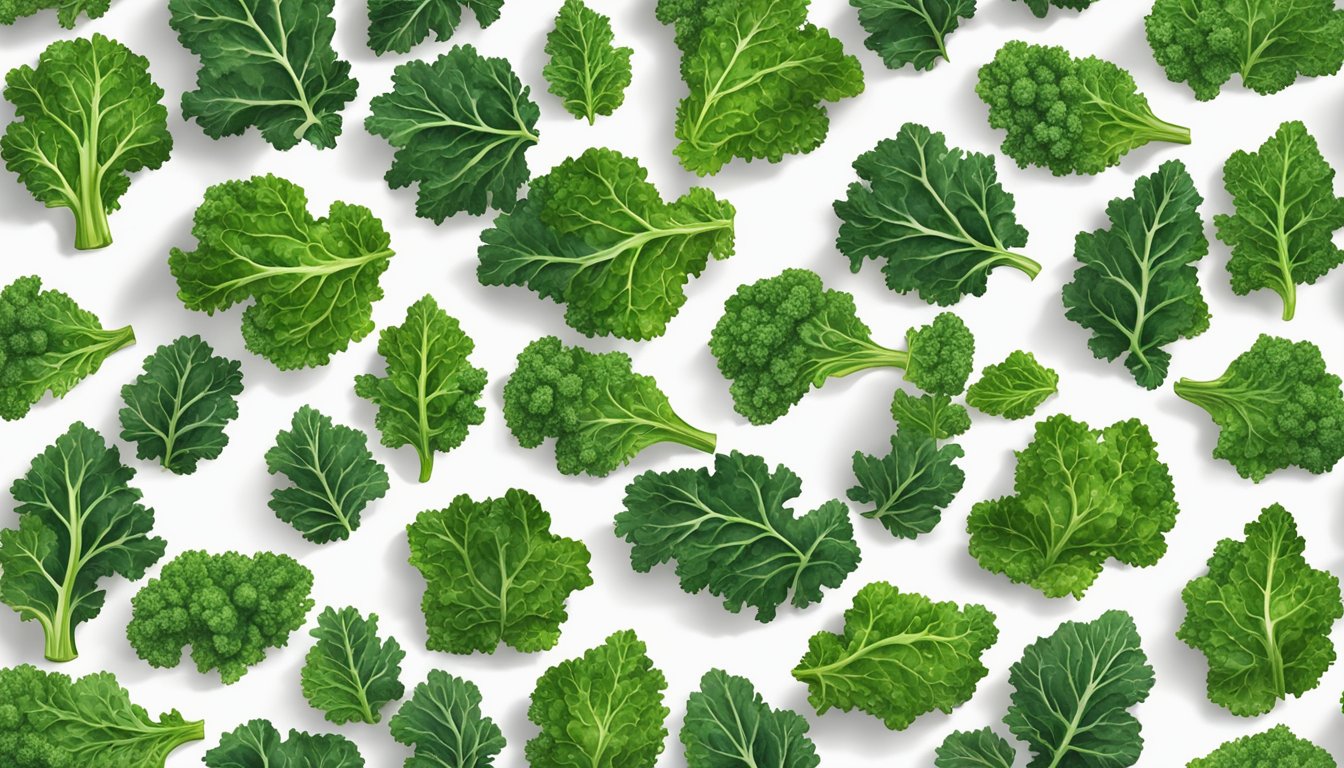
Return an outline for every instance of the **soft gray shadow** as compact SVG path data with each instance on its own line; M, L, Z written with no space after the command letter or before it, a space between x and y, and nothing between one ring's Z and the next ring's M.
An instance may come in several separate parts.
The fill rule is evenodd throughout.
M338 57L352 62L352 69L358 69L360 64L367 64L379 61L379 57L373 52L368 43L368 33L369 21L367 11L367 3L337 3L334 15L336 19L336 29L332 44L338 50ZM402 56L394 52L389 52L383 55L389 58ZM426 52L412 49L410 55L425 54ZM431 32L430 39L434 38Z

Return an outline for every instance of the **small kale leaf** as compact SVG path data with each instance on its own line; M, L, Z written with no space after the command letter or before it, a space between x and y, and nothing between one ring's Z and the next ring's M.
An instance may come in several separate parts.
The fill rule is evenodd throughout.
M616 47L609 17L598 13L587 7L582 0L565 0L556 18L553 30L548 34L544 52L550 57L543 70L543 76L550 84L550 92L562 100L565 109L577 118L584 118L591 126L598 115L609 116L623 103L626 88L630 85L632 74L630 62L633 50L627 47Z
M383 641L377 636L378 616L371 613L367 619L351 606L337 610L329 606L317 617L317 626L309 633L317 640L306 657L301 673L302 692L311 706L323 712L328 721L339 724L355 721L373 724L381 719L380 710L386 703L401 698L405 686L400 682L401 662L406 655L394 638Z

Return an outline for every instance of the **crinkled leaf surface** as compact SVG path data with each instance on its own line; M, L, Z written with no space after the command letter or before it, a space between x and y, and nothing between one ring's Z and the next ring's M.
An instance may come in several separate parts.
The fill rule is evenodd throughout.
M206 753L204 763L207 768L364 768L365 762L356 745L345 737L337 734L312 734L291 730L287 739L282 741L279 733L267 720L255 719L221 736L220 744Z
M295 527L307 540L320 543L347 539L360 524L362 513L369 503L383 497L390 486L386 469L372 457L364 432L346 426L334 424L331 418L305 404L293 415L290 431L280 431L276 443L265 455L268 473L284 475L293 486L274 490L268 503L279 519Z
M676 560L676 571L684 591L693 594L705 589L722 598L726 609L736 613L745 605L755 608L757 621L770 622L785 601L801 609L822 598L822 589L838 587L856 567L860 559L846 505L835 499L797 518L787 504L801 493L801 479L789 469L779 465L772 474L763 457L734 453L716 455L713 474L706 468L642 473L627 488L623 511L616 514L616 534L631 543L631 564L636 571L647 572L655 565Z
M440 308L434 298L427 294L409 308L403 325L382 329L377 350L385 362L385 376L362 374L355 378L355 394L379 406L374 422L382 436L381 443L388 447L414 446L420 460L420 482L430 479L435 452L450 452L465 440L470 427L484 422L484 409L478 403L486 383L486 371L470 365L467 359L474 349L474 342L461 329L458 321Z
M488 27L499 19L504 0L368 0L368 45L379 56L390 51L405 53L434 33L434 40L441 42L450 39L461 22L463 8L470 9L482 28Z
M873 582L860 589L846 613L843 633L819 632L810 638L807 652L793 671L794 677L808 685L810 701L820 715L832 708L849 711L857 708L882 720L892 730L904 730L920 716L936 709L946 713L968 700L987 671L979 657L997 641L995 615L980 605L959 606L951 602L934 602L920 594L902 592L887 582Z
M902 427L891 439L891 453L881 458L857 452L853 456L853 469L857 484L846 492L850 500L872 508L861 510L863 516L880 522L894 537L912 539L932 530L940 521L942 512L953 500L964 484L965 474L954 462L965 455L960 446L953 444L939 446L935 439L916 430Z
M392 738L400 743L414 747L414 756L405 759L404 768L493 768L495 756L505 747L505 738L497 725L481 713L481 693L474 683L439 670L431 670L425 682L417 686L412 696L389 721Z
M987 727L974 731L957 731L949 734L936 750L934 764L938 768L1012 768L1016 759L1016 753L1013 747L1003 738Z
M525 285L542 296L566 305L566 322L587 335L609 335L642 340L660 335L685 302L685 284L704 270L710 258L725 259L734 253L734 207L717 199L709 189L697 187L671 204L665 203L637 160L606 149L593 149L566 161L530 183L528 198L483 233L478 276L484 285Z
M1337 656L1330 635L1331 628L1344 614L1338 577L1310 566L1304 558L1305 543L1291 514L1277 503L1265 509L1257 520L1246 525L1244 541L1220 540L1208 562L1208 573L1189 582L1181 593L1187 613L1176 637L1206 656L1209 666L1207 681L1209 699L1237 715L1250 716L1266 713L1289 694L1299 696L1316 687Z
M393 637L383 641L378 635L378 616L370 613L367 619L351 606L339 609L328 607L317 617L317 626L309 633L317 640L307 655L301 674L302 691L310 705L324 713L327 720L339 724L357 721L372 724L381 720L380 710L386 703L400 698L405 690L399 678L405 653Z
M61 26L67 29L73 28L79 20L80 15L85 15L89 20L99 18L105 14L110 6L111 0L0 0L0 25L11 25L18 19L33 15L45 10L56 10L58 20Z
M197 75L197 90L183 94L183 116L196 121L207 135L214 139L241 134L251 126L259 129L264 140L282 151L306 140L318 148L333 148L342 128L341 109L356 96L357 81L350 77L350 63L336 58L332 42L335 31L334 0L169 0L170 22L183 46L200 57L201 67Z
M940 441L964 434L971 426L970 416L964 407L952 401L949 395L941 394L924 394L917 396L911 395L903 390L896 390L891 407L892 415L902 430L918 433Z
M473 46L457 46L432 62L412 61L398 66L393 74L393 90L372 99L366 130L387 140L397 151L385 179L393 189L418 184L417 215L439 223L460 211L480 216L489 207L508 212L516 206L518 190L529 178L525 152L540 139L535 127L541 113L506 59L482 57Z
M159 348L145 361L144 370L133 382L122 387L121 393L125 406L119 413L122 440L137 443L137 458L159 460L164 467L177 474L192 474L200 461L217 458L229 441L224 427L238 416L237 396L244 390L240 362L214 355L212 347L198 336L184 336Z
M195 252L172 248L168 264L179 285L178 296L188 308L212 314L252 298L256 301L243 312L242 331L247 348L284 370L325 365L331 357L373 330L372 303L384 295L378 281L393 254L387 232L367 208L333 201L326 219L311 216L305 191L288 180L269 175L211 186L197 210L192 233L199 242Z
M1166 551L1165 533L1173 528L1178 510L1170 474L1158 455L1148 428L1136 419L1120 422L1098 431L1061 413L1037 424L1032 444L1018 453L1013 495L978 503L972 509L966 526L970 534L970 552L984 568L1040 590L1048 597L1083 596L1109 557L1138 568L1153 565Z
M412 565L420 571L426 583L422 606L428 630L427 648L455 653L493 652L501 642L526 653L552 648L559 639L560 626L567 618L565 603L572 592L592 585L588 551L582 542L551 534L550 517L533 494L512 488L503 497L477 502L465 494L456 497L446 509L421 512L407 529Z
M686 765L690 768L740 768L745 765L760 768L815 768L821 762L807 733L809 726L805 719L793 711L770 708L748 679L732 675L718 669L712 669L701 678L700 689L691 693L680 738L685 748Z
M1277 768L1337 768L1337 764L1329 752L1313 743L1298 737L1284 725L1278 725L1266 731L1234 739L1224 743L1207 756L1189 762L1186 768L1246 768L1250 766L1273 766Z
M630 59L633 52L632 48L615 46L610 18L588 8L582 0L565 0L556 18L553 30L548 34L545 49L550 58L542 73L550 85L549 91L562 100L565 109L577 118L582 118L593 124L596 117L610 115L623 103L626 88L630 85L632 73Z
M1059 379L1057 372L1040 364L1032 353L1018 350L1011 353L1003 362L986 367L979 380L970 386L967 392L967 403L985 413L1014 420L1024 418L1033 414L1039 406L1056 393Z
M850 4L858 9L859 22L868 34L864 45L879 54L888 68L899 70L909 63L917 70L928 70L937 65L939 59L949 60L946 45L947 39L958 27L962 21L973 17L977 9L976 0L850 0Z

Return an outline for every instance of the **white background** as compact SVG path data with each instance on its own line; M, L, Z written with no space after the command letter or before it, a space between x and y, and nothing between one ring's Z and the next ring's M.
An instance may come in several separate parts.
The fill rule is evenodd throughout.
M1205 415L1164 389L1141 391L1122 366L1092 359L1083 329L1063 319L1059 290L1074 271L1073 236L1105 225L1104 206L1170 157L1185 160L1205 197L1204 219L1231 208L1221 184L1221 164L1236 148L1255 149L1284 119L1305 119L1335 166L1344 168L1344 78L1305 81L1274 97L1256 96L1231 83L1215 102L1199 104L1153 62L1141 26L1147 2L1106 0L1082 15L1058 11L1039 21L1019 2L983 0L981 13L950 39L951 61L927 73L891 72L866 48L853 10L841 0L815 0L810 17L840 37L866 70L866 93L831 108L831 134L820 150L776 164L734 162L718 176L701 181L681 169L672 154L674 109L684 90L670 31L653 18L653 1L589 0L613 18L617 41L634 48L634 79L624 107L592 128L566 114L541 77L544 39L561 0L509 0L500 21L486 31L466 20L454 40L509 59L542 108L541 143L526 156L534 175L593 145L639 156L667 199L703 183L737 206L737 256L709 266L665 337L641 344L600 339L588 346L631 352L640 371L654 374L687 421L720 434L720 448L758 453L795 469L804 480L800 512L845 494L854 450L884 454L893 425L887 409L899 372L873 372L830 383L773 425L753 428L736 415L705 342L726 298L739 285L794 266L816 269L831 287L852 292L877 341L895 347L908 326L929 321L936 308L887 291L875 262L855 276L833 245L837 224L830 206L852 179L851 160L911 119L946 133L952 146L995 152L1000 141L973 90L977 70L1005 40L1020 38L1100 55L1131 69L1159 117L1193 127L1194 145L1146 147L1100 177L1055 179L1043 170L998 166L1031 238L1026 251L1046 266L1034 284L1006 269L993 277L988 294L956 307L978 336L978 368L1025 347L1061 372L1063 390L1038 415L1064 412L1098 427L1135 415L1148 422L1174 475L1181 509L1166 558L1143 571L1110 563L1083 600L1051 599L981 570L966 552L965 516L974 502L1011 492L1014 451L1027 443L1035 420L1010 423L980 416L963 443L967 485L936 530L916 541L894 541L877 523L854 516L863 564L842 586L806 612L785 608L770 626L724 611L713 596L683 594L670 566L635 575L611 526L626 484L640 471L702 465L711 459L676 447L655 448L604 480L561 477L548 447L524 451L508 433L501 416L501 387L520 348L543 333L582 340L562 323L563 309L523 289L483 288L474 276L478 235L491 219L458 216L438 226L414 216L414 190L389 191L382 180L393 152L361 127L371 97L387 90L396 63L447 51L449 44L427 42L406 56L374 57L365 44L364 3L338 0L336 47L361 83L336 149L275 151L254 132L214 142L180 118L179 96L193 86L198 60L177 44L163 0L117 0L107 16L76 31L112 35L150 59L154 79L167 90L175 152L164 169L138 175L111 221L116 243L102 252L76 253L70 213L42 208L7 174L0 186L0 282L36 272L112 325L134 324L140 344L115 356L63 401L44 401L22 422L0 424L0 483L23 474L36 453L78 419L115 437L120 386L136 376L145 355L181 334L200 333L222 354L242 360L246 387L225 454L186 478L167 474L120 444L173 555L194 548L289 552L315 572L317 607L348 604L370 612L409 650L402 677L409 690L436 666L476 681L510 744L498 765L522 766L522 745L536 733L525 714L533 682L544 669L598 643L616 629L634 627L669 680L670 738L658 766L685 764L677 737L688 694L711 664L751 678L770 703L806 714L824 766L850 768L929 765L935 747L949 731L997 723L1008 705L1007 670L1028 643L1067 619L1089 620L1110 607L1134 614L1158 680L1148 701L1136 708L1146 745L1140 766L1178 766L1229 739L1283 722L1344 758L1339 702L1344 666L1330 670L1317 689L1261 718L1239 719L1205 700L1205 660L1173 636L1183 616L1180 587L1201 572L1216 540L1237 534L1267 503L1282 502L1298 517L1312 564L1338 572L1344 563L1343 477L1284 471L1255 486L1210 456L1217 432ZM392 474L392 489L348 542L312 546L274 516L265 503L277 482L266 473L262 455L302 403L373 433L373 407L351 393L353 375L383 369L373 334L321 369L282 373L242 348L239 308L211 317L183 309L166 263L170 246L193 247L191 215L208 184L272 171L306 186L316 215L337 199L369 206L391 233L394 256L373 314L379 328L402 322L406 306L429 290L479 344L472 361L490 372L485 421L458 451L437 457L433 481L419 486L413 449L373 449ZM582 539L592 551L595 586L574 595L559 645L548 653L459 656L424 651L420 575L408 565L404 527L420 509L444 507L458 493L494 497L513 485L534 491L553 516L555 532ZM984 603L998 615L1002 637L983 659L991 671L972 700L949 716L934 712L898 734L861 712L815 715L790 672L814 631L839 631L842 613L859 587L879 578L941 600ZM408 753L379 725L329 726L302 698L298 680L312 622L232 687L190 665L158 671L138 660L123 635L136 585L113 577L102 614L77 630L80 658L60 668L71 675L109 669L153 712L175 707L207 722L207 740L176 752L169 766L192 766L223 732L252 717L268 717L281 729L336 730L359 742L371 768L392 768ZM1208 334L1173 346L1172 376L1213 378L1263 330L1321 344L1334 370L1344 373L1344 274L1302 290L1297 320L1284 325L1273 293L1236 297L1229 290L1226 247L1215 241L1199 272L1214 318ZM0 30L0 71L31 62L52 39L70 36L46 13ZM0 664L42 664L40 629L0 610ZM6 494L0 525L16 524Z

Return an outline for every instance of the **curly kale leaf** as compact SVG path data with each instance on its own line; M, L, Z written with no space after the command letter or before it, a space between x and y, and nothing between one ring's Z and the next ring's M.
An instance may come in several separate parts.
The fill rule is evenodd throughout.
M179 287L178 295L187 308L212 314L252 298L256 302L243 313L242 332L247 348L285 370L326 364L333 355L372 332L372 303L384 295L378 281L391 259L390 239L379 220L365 207L333 201L326 219L311 216L305 191L288 180L269 175L211 186L197 210L192 233L198 240L197 251L173 248L168 263Z
M710 258L725 259L733 254L735 208L699 186L674 202L665 203L637 160L607 149L591 149L530 182L528 198L483 233L478 277L484 285L525 285L543 297L565 304L567 324L588 335L609 335L640 340L660 336L686 300L685 284L704 270Z
M378 56L388 52L406 53L434 33L436 41L442 42L450 39L461 22L463 8L471 9L482 29L488 27L499 19L504 0L368 0L368 45Z
M1139 568L1154 565L1166 551L1165 534L1173 528L1178 510L1171 475L1156 453L1156 446L1146 426L1133 418L1097 431L1061 413L1037 424L1032 444L1017 454L1014 495L975 504L966 523L970 536L969 553L986 569L1038 589L1048 597L1082 596L1096 578L1108 557Z
M243 391L243 378L238 361L214 355L212 347L198 336L182 336L170 344L161 346L144 362L144 371L133 382L122 387L121 395L126 407L120 409L121 439L137 443L137 459L159 459L162 466L177 474L192 474L200 461L216 459L230 440L223 428L238 416L237 396Z
M1016 759L1016 751L1010 743L987 727L974 731L957 731L949 734L936 750L934 764L936 768L1012 768Z
M518 189L529 179L525 152L540 139L535 127L541 113L506 59L481 57L473 46L457 46L431 63L418 60L399 65L393 73L393 91L373 98L365 125L369 132L384 138L397 150L385 178L392 189L418 184L417 216L439 222L461 211L480 216L489 207L508 212L516 206Z
M859 60L845 53L839 40L807 21L809 0L657 0L656 13L661 22L675 26L677 43L682 52L681 74L690 91L678 106L675 133L680 142L674 151L684 167L701 175L715 174L734 158L780 161L785 155L811 152L824 141L830 124L824 103L857 96L865 87Z
M489 718L482 715L480 708L482 697L478 687L470 681L450 675L442 670L431 670L425 682L416 687L410 700L405 702L389 722L392 737L400 743L414 747L414 756L405 759L404 768L492 768L495 756L504 748L506 741L499 727Z
M913 539L932 530L940 522L942 512L962 489L965 479L964 471L956 465L955 460L964 456L963 450L956 444L939 446L936 439L917 430L901 427L891 439L891 453L881 458L858 452L853 455L853 470L858 484L847 491L848 499L860 504L871 505L871 509L860 511L864 517L877 520L895 537Z
M911 395L903 390L896 390L890 410L900 429L929 437L938 442L964 434L971 426L970 416L965 407L953 402L948 395Z
M1284 725L1278 725L1260 733L1231 740L1223 744L1207 756L1193 760L1187 764L1187 768L1245 768L1249 766L1274 766L1278 768L1337 768L1337 764L1329 752L1313 743L1298 737Z
M668 733L665 724L669 711L663 704L667 680L646 654L646 645L629 629L612 634L603 644L588 650L579 658L567 660L545 671L536 684L527 715L530 721L540 727L540 733L526 744L525 753L530 766L584 765L594 768L653 768Z
M1230 462L1241 476L1258 482L1278 470L1295 465L1317 475L1330 471L1344 455L1344 395L1339 377L1327 371L1320 349L1314 344L1261 335L1248 351L1234 359L1220 378L1203 382L1184 378L1175 383L1175 394L1206 411L1221 431L1212 455Z
M724 608L735 613L745 605L755 608L757 621L768 622L775 618L777 607L786 601L801 609L821 599L823 588L837 588L857 566L860 558L846 506L836 499L798 518L786 505L801 494L801 479L789 469L779 465L772 474L763 458L735 452L716 455L713 475L706 468L642 473L627 487L623 510L616 515L615 532L632 544L631 565L637 572L647 572L655 565L674 560L682 588L690 594L706 589L723 599Z
M420 459L419 482L427 482L431 476L435 452L450 452L465 440L470 427L484 422L484 408L478 404L486 383L486 372L469 364L467 359L474 349L474 342L461 329L458 321L440 308L434 298L427 294L409 308L403 325L382 329L377 350L385 362L385 377L363 373L355 378L355 394L379 406L374 423L382 435L381 444L393 448L412 445Z
M981 296L986 291L990 272L1000 266L1014 267L1033 279L1042 267L1031 259L1008 249L1026 245L1028 232L1016 222L1014 198L999 184L993 157L948 147L944 136L916 123L905 123L895 139L883 140L872 150L858 157L853 164L861 180L849 186L847 199L834 203L834 211L842 221L836 247L850 259L852 271L858 272L867 258L888 260L883 269L889 288L899 293L917 292L923 300L940 305L952 305L966 295Z
M233 731L222 735L219 745L206 753L204 760L205 768L364 768L365 763L355 743L338 734L311 734L291 729L287 739L282 741L279 733L269 721L257 719L241 725Z
M1059 378L1056 372L1038 362L1032 353L1015 350L1003 362L986 367L979 380L969 387L967 393L967 403L984 413L1015 420L1031 416L1038 407L1057 392Z
M455 498L446 509L424 511L406 528L411 552L410 562L424 577L426 584L422 605L428 631L427 648L461 654L477 651L492 653L502 642L526 653L552 648L559 639L561 625L567 618L565 602L573 592L592 585L588 550L582 542L550 533L551 518L534 496L526 491L511 488L503 497L476 502L464 494Z
M161 102L165 92L150 79L148 60L116 41L95 33L91 38L54 42L42 53L35 68L26 65L10 70L5 79L4 98L14 104L16 120L10 123L0 141L0 157L32 195L48 208L69 208L75 219L75 247L82 250L102 248L113 243L107 214L120 208L120 199L129 189L131 175L143 169L155 170L168 160L174 142L167 128L167 109ZM0 0L0 18L3 14L4 0Z
M371 613L367 619L351 606L337 610L328 606L317 618L317 626L309 633L317 640L306 657L301 673L302 692L310 705L324 713L327 720L339 724L357 721L373 724L380 720L382 706L403 696L405 686L400 682L401 662L406 655L394 638L380 639L377 632L378 616Z
M892 730L905 730L920 716L936 709L948 713L971 697L979 680L988 673L979 657L998 640L994 614L979 605L959 606L950 602L934 602L920 594L903 593L887 582L866 584L855 596L853 606L845 612L844 633L819 632L810 638L808 651L793 671L793 676L809 687L809 700L821 715L833 707L846 712L856 708L879 718Z
M1043 18L1047 16L1051 6L1058 8L1082 11L1094 4L1098 0L1023 0L1036 17Z
M74 28L82 14L91 20L102 17L109 8L111 0L0 0L0 25L13 25L18 19L34 15L45 10L56 10L58 22L66 29Z
M1316 77L1336 74L1344 63L1344 10L1327 0L1157 0L1145 21L1147 37L1156 59L1173 82L1186 82L1200 100L1214 99L1233 74L1240 73L1244 85L1257 93L1271 94L1289 87L1301 76Z
M99 433L78 422L34 459L27 473L11 486L19 521L18 528L0 531L0 600L18 612L22 620L37 620L45 634L45 658L61 663L76 658L75 626L98 616L106 594L98 585L100 579L117 574L135 582L164 555L165 540L149 535L154 523L154 511L140 504L141 491L128 485L136 472L121 464L118 449L108 446Z
M1201 335L1209 326L1210 313L1198 283L1197 264L1209 251L1198 207L1203 201L1183 163L1169 160L1154 174L1137 180L1133 198L1112 200L1107 209L1111 228L1077 235L1075 255L1081 265L1062 291L1066 317L1093 332L1088 344L1096 357L1112 361L1124 354L1125 364L1140 385L1155 390L1166 378L1171 357L1164 347L1176 341Z
M541 72L550 85L549 91L562 100L565 109L577 118L586 119L591 126L598 115L610 115L623 103L626 88L630 85L632 73L630 62L633 50L627 47L616 47L609 17L598 13L587 7L582 0L565 0L556 18L553 30L548 34L545 49L550 59Z
M1284 303L1283 320L1291 320L1295 314L1298 284L1310 285L1344 262L1344 250L1331 241L1335 232L1344 227L1344 198L1334 193L1335 170L1325 160L1314 137L1300 121L1287 122L1254 153L1237 150L1224 166L1224 185L1234 201L1235 215L1217 214L1214 218L1218 238L1231 247L1232 253L1227 265L1234 294L1245 295L1255 290L1268 289L1280 295Z
M335 31L334 0L169 0L170 22L183 46L200 57L201 67L197 75L197 90L182 95L183 117L195 120L212 139L243 134L249 127L259 128L262 138L277 149L287 150L306 140L318 148L333 148L342 128L341 109L356 96L357 81L350 77L350 63L337 58L331 42Z
M939 59L949 60L946 44L947 38L956 31L963 19L969 20L977 11L977 0L850 0L850 4L858 9L858 20L869 36L864 40L866 47L880 55L888 69L898 70L908 64L919 70L929 70L936 66Z
M96 372L107 356L136 342L131 326L104 331L97 317L81 308L66 294L54 290L42 291L40 278L34 275L19 278L0 291L0 418L9 421L23 418L48 390L60 399L85 378Z
M680 740L684 744L687 768L735 768L739 766L756 766L760 768L815 768L821 763L812 741L807 736L809 725L805 719L791 710L778 710L770 707L748 679L731 675L719 669L710 669L701 679L700 689L690 694Z
M1338 577L1310 566L1304 557L1305 540L1298 532L1295 519L1277 503L1266 508L1257 520L1245 525L1245 540L1221 539L1208 562L1208 573L1189 582L1181 593L1187 613L1176 637L1206 656L1209 666L1207 682L1209 699L1240 717L1265 714L1289 694L1299 696L1316 687L1337 656L1329 634L1335 622L1344 616Z

